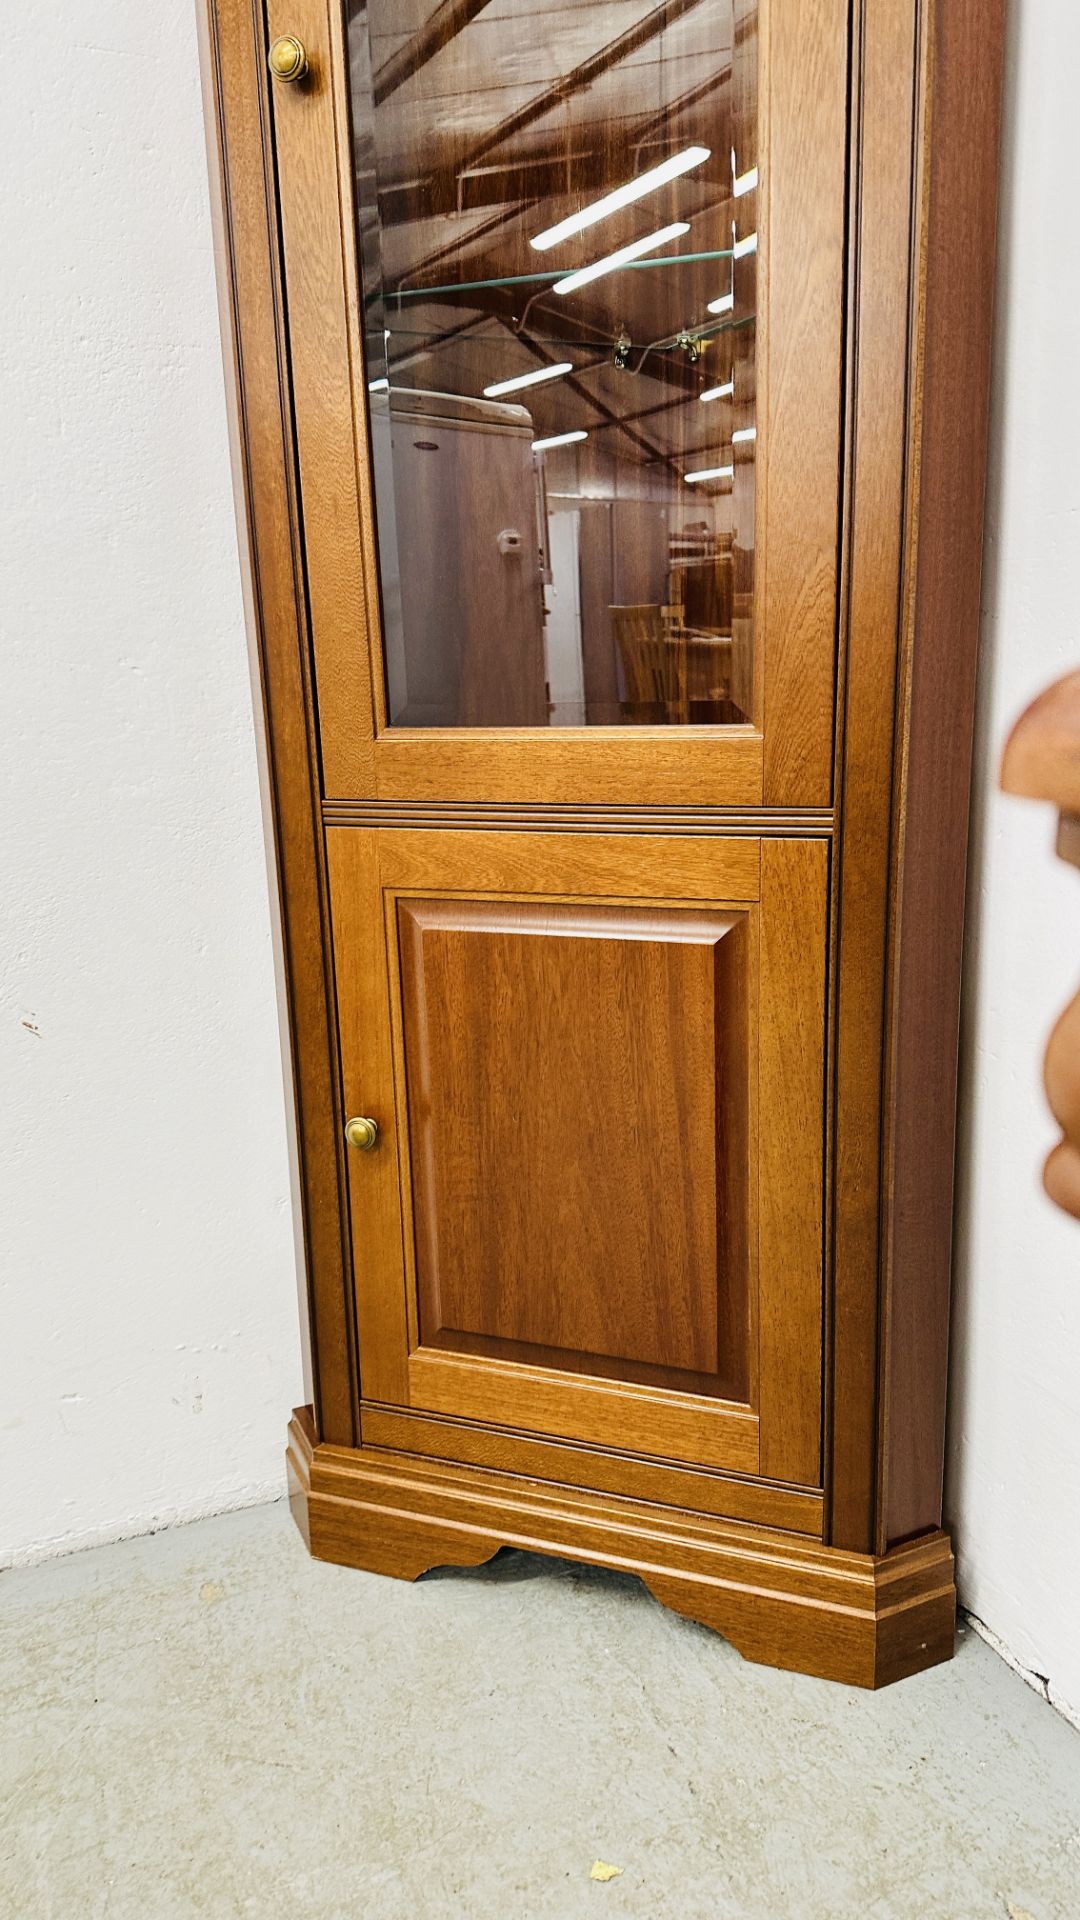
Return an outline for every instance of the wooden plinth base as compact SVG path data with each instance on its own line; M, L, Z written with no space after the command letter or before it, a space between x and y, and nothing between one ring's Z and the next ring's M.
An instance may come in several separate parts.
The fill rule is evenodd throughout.
M300 1409L290 1423L287 1459L292 1509L314 1557L410 1580L437 1565L478 1565L507 1545L615 1568L639 1576L664 1605L719 1632L752 1661L870 1688L880 1687L948 1659L953 1652L956 1603L950 1542L938 1531L877 1558L834 1549L795 1535L491 1471L376 1449L353 1450L316 1443L309 1409Z

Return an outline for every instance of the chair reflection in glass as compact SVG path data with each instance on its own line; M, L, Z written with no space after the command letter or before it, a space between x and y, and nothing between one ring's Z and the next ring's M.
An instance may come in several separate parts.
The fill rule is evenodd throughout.
M615 636L626 689L621 710L628 721L676 724L729 721L744 718L731 705L733 574L730 536L717 540L704 529L698 541L689 530L672 543L668 603L611 607Z
M666 617L669 610L656 604L611 607L617 645L626 687L626 697L621 703L625 718L641 723L685 724L689 717L685 636Z

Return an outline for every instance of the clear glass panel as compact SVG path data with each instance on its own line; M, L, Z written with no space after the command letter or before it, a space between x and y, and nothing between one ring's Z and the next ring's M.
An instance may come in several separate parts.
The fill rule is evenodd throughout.
M548 726L745 722L752 708L757 192L757 2L742 0L371 0L350 7L349 37L368 385L390 720L404 726Z

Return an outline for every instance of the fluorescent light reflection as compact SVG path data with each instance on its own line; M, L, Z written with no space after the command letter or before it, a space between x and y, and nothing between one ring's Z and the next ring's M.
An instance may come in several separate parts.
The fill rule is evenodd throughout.
M758 187L758 170L756 166L740 176L736 177L733 184L733 198L739 198Z
M551 290L558 295L565 295L585 285L689 231L689 222L682 221L672 223L555 282Z
M756 427L752 426L734 431L731 436L732 444L756 441Z
M699 401L703 403L719 399L732 397L734 393L734 380L729 381L706 390L699 394Z
M535 250L545 250L606 218L664 184L688 172L710 158L710 149L702 146L691 146L588 206L538 234L530 242Z
M733 257L737 260L757 252L758 237L756 231L741 240L736 240L733 247Z
M390 384L389 378L382 377L368 383L368 391L373 393L378 392L384 392L389 390Z
M543 451L583 441L588 437L587 430L576 430L533 441L532 446L533 451Z
M732 311L734 304L734 293L729 293L709 303L707 309L710 313L721 314Z
M684 474L684 481L689 484L694 484L713 480L730 479L734 478L734 467L729 465L709 468L698 470Z
M566 362L544 366L523 375L492 384L483 390L484 396L493 398L536 385L565 375L573 370L573 363Z

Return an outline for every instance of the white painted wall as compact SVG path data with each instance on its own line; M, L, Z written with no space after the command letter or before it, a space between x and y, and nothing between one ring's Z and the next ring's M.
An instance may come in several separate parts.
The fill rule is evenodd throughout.
M1040 1063L1046 1032L1080 978L1080 875L1054 858L1051 810L1005 797L994 790L1001 745L1014 716L1043 685L1080 665L1080 281L1080 125L1075 96L1080 63L1080 14L1070 0L1011 6L980 712L967 967L958 1269L955 1302L948 1503L958 1536L961 1597L1021 1664L1048 1679L1051 1696L1080 1719L1080 1227L1057 1214L1040 1192L1041 1161L1056 1136L1041 1094Z
M22 1559L278 1493L286 1413L301 1392L293 1244L267 886L227 447L194 7L100 0L93 7L27 6L6 16L2 162L0 557L3 632L2 1151L0 1321L0 1554Z

